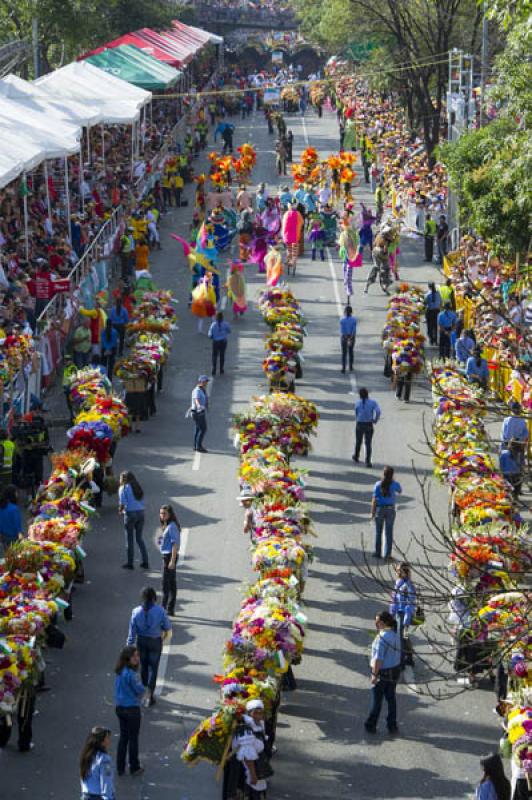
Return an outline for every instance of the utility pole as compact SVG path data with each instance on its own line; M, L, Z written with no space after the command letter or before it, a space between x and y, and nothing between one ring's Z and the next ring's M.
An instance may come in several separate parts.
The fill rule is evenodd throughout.
M485 92L487 72L488 62L489 38L488 19L486 13L486 2L483 0L482 9L483 16L482 27L482 38L481 61L481 87L480 96L480 118L479 123L481 128L484 124L485 120Z
M33 55L34 75L34 79L40 77L40 63L39 40L39 20L36 12L32 20L32 39Z
M448 138L449 142L457 141L471 126L473 121L473 59L471 55L465 54L461 50L453 49L449 54L449 79L447 96ZM451 234L451 248L456 249L460 235L460 227L457 198L453 191L448 192L448 222Z

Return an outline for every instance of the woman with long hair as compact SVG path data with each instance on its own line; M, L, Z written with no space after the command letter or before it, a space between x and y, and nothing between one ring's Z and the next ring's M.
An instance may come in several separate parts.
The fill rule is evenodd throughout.
M475 793L475 800L510 800L511 796L511 785L504 772L504 767L501 758L498 754L493 754L480 760L481 767L483 770L483 775Z
M163 533L159 538L159 546L162 557L162 587L163 591L162 606L170 616L174 616L177 593L176 568L179 554L181 527L172 505L163 505L160 510L160 522Z
M147 548L143 538L143 532L145 511L144 494L143 489L132 472L126 470L120 474L118 495L119 503L119 513L123 514L127 560L122 566L126 569L134 570L134 553L133 536L141 553L141 561L140 566L145 569L149 568Z
M82 800L115 800L113 765L109 750L111 742L111 731L104 727L97 726L92 729L87 738L80 755L80 766L81 796Z
M393 542L393 530L396 513L395 506L396 495L402 493L402 489L399 483L394 480L394 468L385 465L382 479L376 483L373 492L371 508L371 519L375 521L375 549L374 554L376 558L382 558L382 540L383 528L385 541L384 558L390 558Z
M137 647L128 645L121 650L115 669L115 709L120 725L120 735L117 752L117 773L122 776L125 772L126 758L128 756L130 771L130 775L140 775L144 770L140 764L138 754L139 747L138 743L141 720L141 700L145 690L138 676L138 670L140 659Z
M171 625L166 612L157 602L157 595L154 588L147 586L142 589L141 598L142 604L133 609L130 623L127 644L131 646L136 644L139 649L142 685L148 689L147 706L155 705L155 699L154 695L157 677L158 668L162 651L162 644L165 637L171 630Z
M416 611L417 596L415 587L412 581L410 563L402 562L395 567L397 577L392 594L389 612L395 617L401 642L401 666L413 666L413 659L412 650L408 640L408 630L413 621Z

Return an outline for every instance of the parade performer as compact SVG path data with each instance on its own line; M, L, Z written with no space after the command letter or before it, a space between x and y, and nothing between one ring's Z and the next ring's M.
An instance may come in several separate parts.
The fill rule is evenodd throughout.
M266 282L268 286L276 286L279 282L283 273L282 253L275 247L271 247L268 252L265 258L266 272L267 277Z
M246 294L246 286L243 274L244 268L244 264L237 262L232 262L230 268L230 274L226 284L228 296L232 303L234 319L236 319L238 315L242 316L247 309Z
M358 250L359 241L357 232L351 227L348 216L342 219L341 230L339 240L339 254L343 261L343 281L347 299L347 304L349 304L350 298L353 293L352 274L352 269L361 266L362 261L361 256Z
M289 274L291 267L295 273L299 248L300 235L303 229L303 218L299 211L290 204L288 209L283 216L282 225L282 237L287 250L287 264Z
M259 266L259 273L265 273L266 269L264 261L268 247L268 230L259 223L255 226L251 260L251 261Z
M213 274L207 271L198 283L196 287L192 292L192 298L191 311L198 319L198 333L203 332L203 320L206 318L213 318L216 312L216 294L213 285Z
M325 259L325 230L321 216L317 214L312 214L310 220L310 225L309 240L311 243L311 248L312 260L316 261L316 252L319 247L320 253L320 257L323 262Z
M240 221L238 224L237 228L239 235L239 258L241 262L246 263L251 259L252 247L254 228L251 211L246 209L242 212Z

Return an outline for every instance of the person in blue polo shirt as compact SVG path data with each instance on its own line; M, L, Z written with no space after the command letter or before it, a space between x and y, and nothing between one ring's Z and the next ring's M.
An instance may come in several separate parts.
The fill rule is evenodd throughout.
M140 657L141 679L143 686L148 689L147 705L151 706L155 704L155 691L158 669L162 651L163 640L171 629L171 624L167 614L163 607L157 603L157 594L153 587L148 586L143 588L141 595L142 604L134 608L131 617L127 641L127 645L137 645Z
M349 305L345 307L344 316L340 321L341 353L342 351L342 373L346 373L346 368L347 356L349 356L349 370L353 372L354 366L354 348L356 337L356 333L357 323L356 319L353 315L352 307Z
M439 337L439 354L440 358L451 358L451 335L456 325L457 319L456 313L452 311L451 305L450 303L446 303L443 311L440 312L437 317Z
M160 522L163 532L159 539L159 548L163 559L162 576L163 595L162 606L170 616L174 616L177 593L176 568L179 556L181 532L181 527L172 505L163 505L160 510Z
M393 479L394 471L392 467L385 466L382 479L376 483L373 492L371 511L371 518L375 520L375 557L381 558L382 550L382 536L384 528L385 546L384 558L390 558L393 544L393 530L396 512L395 507L396 494L402 494L402 489L399 483Z
M224 319L223 312L218 312L216 316L216 320L212 322L208 332L208 336L212 341L212 375L215 376L217 367L218 357L220 364L220 374L224 374L225 354L227 346L227 342L228 336L231 332L231 327Z
M396 687L400 675L401 653L401 644L394 617L387 611L381 611L376 617L375 621L377 632L371 647L371 707L364 726L367 732L375 733L382 706L383 699L386 699L388 707L387 723L388 731L393 734L398 732L397 722Z
M91 731L84 744L80 757L81 800L90 800L94 798L101 800L116 800L112 760L109 754L112 732L107 728L96 726Z
M469 357L466 363L466 376L469 382L478 384L482 389L486 389L488 385L489 373L488 365L486 359L482 357L482 350L480 346L476 346L473 351L473 355Z
M429 290L425 295L424 301L425 307L425 313L428 337L431 345L437 345L438 333L438 327L437 320L441 305L441 296L439 292L436 288L435 283L432 282L428 284Z
M127 310L122 304L121 298L117 298L115 304L109 313L109 318L111 321L113 327L117 332L119 340L119 348L118 352L119 356L123 356L126 326L129 321L129 316Z
M371 457L372 453L372 440L375 426L379 420L381 415L381 411L378 403L370 398L367 388L363 387L359 390L360 399L355 404L355 451L351 459L358 463L363 440L365 445L366 466L372 467Z
M112 381L115 361L118 347L119 337L117 332L112 323L110 318L108 316L106 323L106 325L101 335L101 362L106 370L108 378Z
M122 776L125 772L126 758L128 756L130 771L130 775L139 775L145 772L139 761L139 736L141 720L141 700L145 690L138 675L138 669L140 661L139 650L134 646L126 646L121 651L115 670L115 709L120 725L120 736L117 751L117 773Z

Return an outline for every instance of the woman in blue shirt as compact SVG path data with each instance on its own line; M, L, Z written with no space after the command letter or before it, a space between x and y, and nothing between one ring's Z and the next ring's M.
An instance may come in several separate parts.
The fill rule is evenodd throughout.
M480 347L476 346L473 351L473 355L468 358L466 364L466 376L469 382L476 383L483 389L486 389L488 385L489 371L487 361L481 355L482 351Z
M163 592L162 605L170 616L174 616L177 593L176 570L179 553L181 528L172 505L163 505L160 510L160 521L163 532L158 541L163 562L162 567L162 580Z
M120 735L117 752L117 773L122 776L125 772L126 756L129 756L130 775L140 775L144 770L140 764L138 754L138 743L141 720L141 700L145 690L138 675L138 669L140 661L139 650L134 646L125 646L121 652L115 670L115 709L120 725Z
M498 754L493 754L485 758L481 759L480 763L484 773L475 793L475 800L510 800L511 794L511 785L504 773L504 767L501 758Z
M82 800L115 800L114 780L112 759L108 752L111 744L111 730L97 726L92 729L85 743L80 756L80 775Z
M117 352L119 338L116 329L114 328L110 318L108 318L104 329L101 336L101 342L102 364L106 369L108 378L112 381L114 368L114 364Z
M403 562L396 566L397 579L394 584L389 611L395 617L401 642L401 666L409 665L413 667L413 658L411 648L406 646L408 637L408 629L412 623L416 610L416 604L417 600L415 587L411 579L411 567L407 562Z
M401 485L393 479L394 471L391 466L384 467L382 480L377 482L374 487L371 508L371 519L375 520L375 557L382 558L382 535L384 527L385 541L385 547L384 558L390 558L393 542L393 530L396 513L395 506L395 496L402 493Z
M19 539L22 534L23 529L21 512L17 504L17 490L15 486L9 485L5 489L0 498L0 540L3 545L4 550Z
M157 602L157 594L152 587L147 586L143 588L141 596L142 604L133 609L129 629L127 644L131 645L136 644L139 650L141 670L141 682L149 691L147 705L151 706L155 704L155 699L154 695L157 677L158 668L162 651L162 642L171 630L171 625L166 612Z
M141 568L149 569L147 548L143 538L143 533L145 509L143 490L132 472L126 471L121 473L119 481L119 511L123 516L127 557L126 563L122 565L124 569L134 569L134 556L133 535L141 553Z

